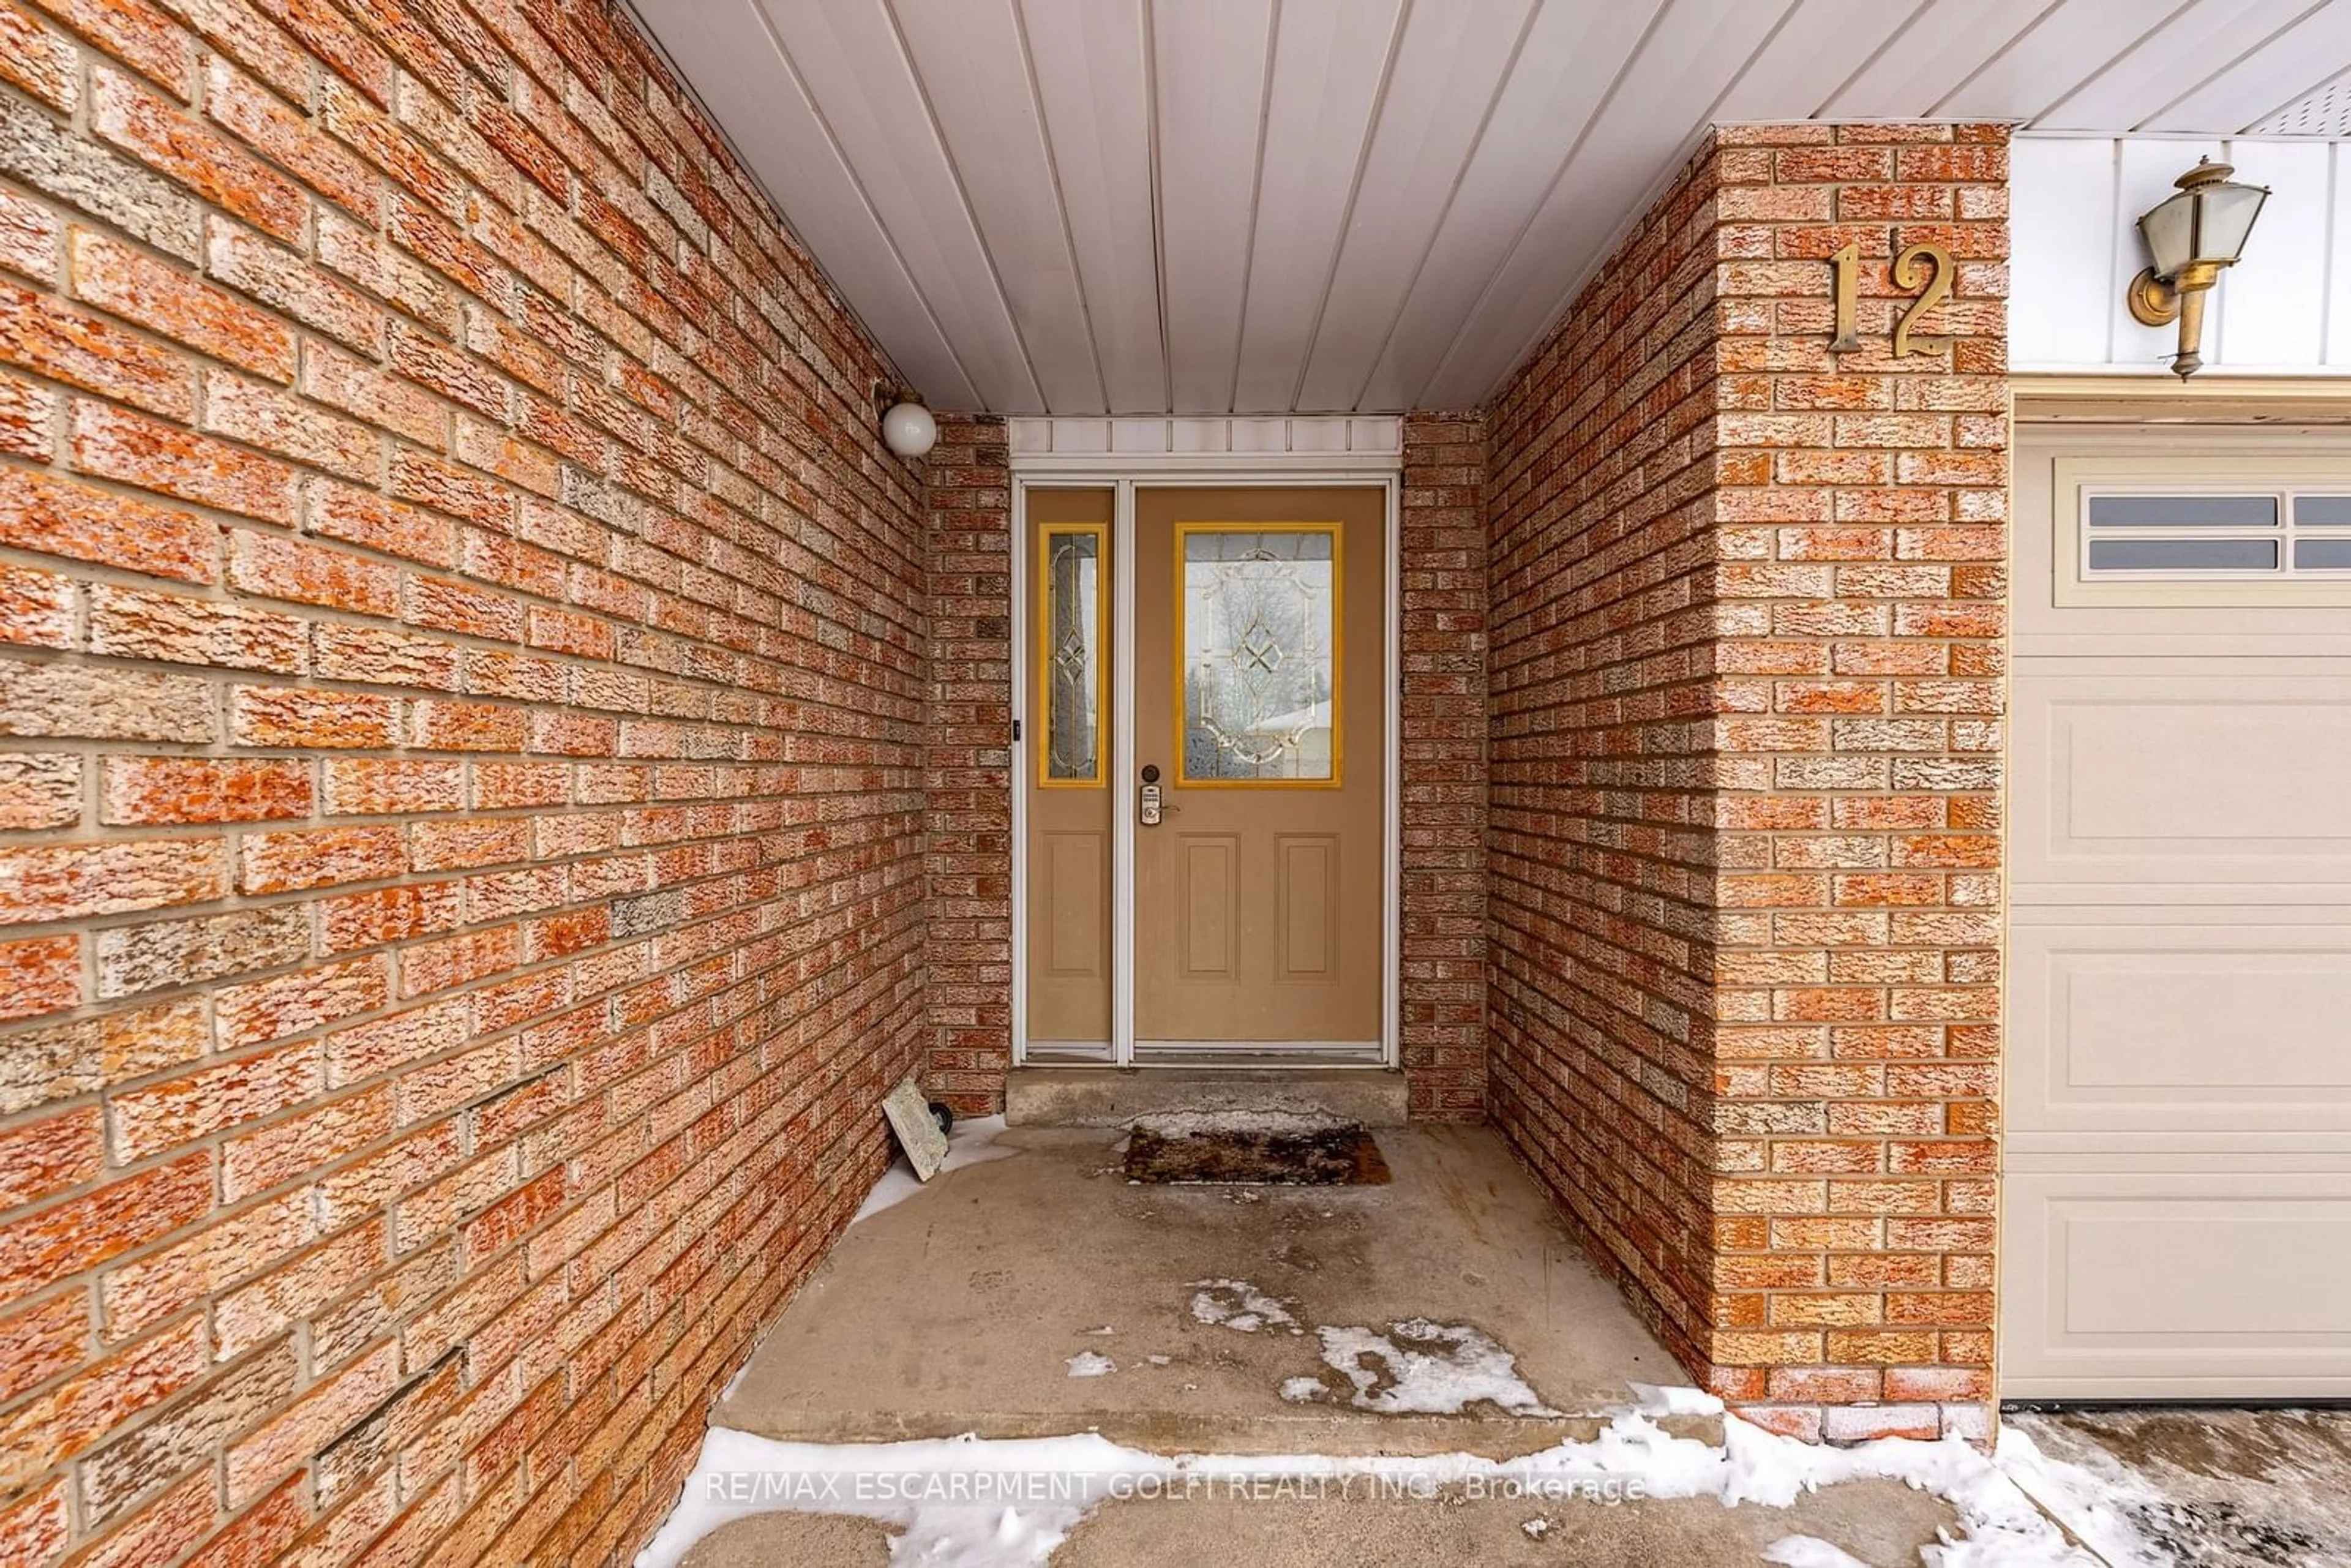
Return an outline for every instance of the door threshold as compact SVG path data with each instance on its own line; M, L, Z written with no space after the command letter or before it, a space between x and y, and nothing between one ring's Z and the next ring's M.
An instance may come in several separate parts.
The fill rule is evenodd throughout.
M1283 1062L1272 1069L1248 1067L1229 1058L1212 1068L1184 1070L1168 1064L1142 1068L1018 1068L1006 1083L1006 1114L1011 1125L1131 1126L1140 1118L1170 1113L1228 1111L1294 1113L1380 1127L1405 1125L1409 1116L1409 1089L1402 1072L1356 1066Z
M1271 1070L1322 1071L1391 1071L1378 1042L1266 1042L1262 1044L1199 1044L1174 1041L1138 1041L1129 1068L1250 1071ZM1107 1042L1056 1042L1028 1047L1019 1067L1104 1069L1119 1067Z

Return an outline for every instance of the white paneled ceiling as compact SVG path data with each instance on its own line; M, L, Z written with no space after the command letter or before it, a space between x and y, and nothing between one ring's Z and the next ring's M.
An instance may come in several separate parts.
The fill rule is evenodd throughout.
M2225 134L2335 122L2304 107L2351 75L2351 0L634 0L640 14L833 279L912 382L941 408L1052 414L1384 412L1481 403L1531 349L1706 123L1815 118L2008 120L2034 130Z

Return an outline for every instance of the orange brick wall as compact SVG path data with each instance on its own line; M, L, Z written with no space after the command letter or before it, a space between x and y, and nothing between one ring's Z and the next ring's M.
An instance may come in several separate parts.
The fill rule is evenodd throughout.
M1491 411L1491 970L1493 1115L1673 1349L1709 1386L1777 1427L1831 1437L1990 1430L1995 1195L2007 453L2005 132L1986 126L1724 127L1654 206ZM1953 340L1928 354L1892 360L1890 256L1914 242L1945 243L1959 260L1957 295L1920 324ZM1863 351L1830 355L1829 253L1861 245Z
M877 353L631 27L593 3L0 0L0 1561L99 1563L586 1563L622 1561L672 1501L716 1389L839 1229L887 1155L877 1098L922 1052L926 659L921 476L872 440Z
M1006 427L1001 418L942 416L938 444L929 456L925 549L934 658L926 779L930 838L927 1014L929 1028L927 1084L960 1113L986 1114L1001 1109L1004 1082L1011 1064L1011 569L1010 480Z
M1482 1120L1487 1089L1485 820L1486 816L1486 535L1483 503L1487 454L1482 413L1408 414L1404 422L1399 561L1401 801L1400 1053L1412 1115L1420 1121Z

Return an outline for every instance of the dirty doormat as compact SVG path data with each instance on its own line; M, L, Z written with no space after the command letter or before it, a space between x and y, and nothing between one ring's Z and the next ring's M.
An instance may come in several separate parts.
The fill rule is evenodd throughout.
M1132 1128L1123 1166L1129 1181L1154 1184L1382 1185L1390 1182L1389 1168L1369 1133L1360 1124L1289 1114L1242 1112L1187 1113L1144 1119Z

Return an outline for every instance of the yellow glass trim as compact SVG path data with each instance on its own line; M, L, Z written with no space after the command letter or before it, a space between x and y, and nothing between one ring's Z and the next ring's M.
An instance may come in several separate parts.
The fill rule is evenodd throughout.
M1177 785L1189 789L1343 789L1344 574L1341 523L1224 521L1220 522L1177 522L1174 528L1174 639L1172 646L1174 745ZM1187 643L1186 622L1186 540L1190 535L1253 532L1322 533L1330 537L1332 566L1332 770L1329 779L1195 779L1186 772L1186 722L1184 690Z
M1040 524L1037 559L1037 648L1036 724L1037 784L1040 789L1091 789L1105 787L1102 728L1107 716L1103 703L1103 662L1108 653L1104 594L1108 559L1106 525L1086 523ZM1094 587L1095 657L1088 672L1097 726L1093 773L1086 778L1051 777L1051 706L1050 698L1052 603L1051 552L1057 537L1090 536L1094 539L1096 570Z

